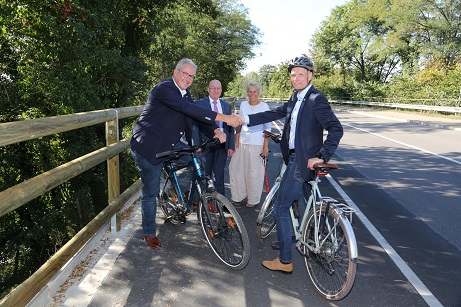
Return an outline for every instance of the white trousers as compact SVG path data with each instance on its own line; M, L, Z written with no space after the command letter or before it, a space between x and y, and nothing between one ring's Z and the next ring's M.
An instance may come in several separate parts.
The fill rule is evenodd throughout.
M239 146L232 156L229 166L229 171L231 195L232 201L240 202L246 198L248 203L253 204L259 204L264 184L264 171L265 171L262 158L260 155L264 146L260 145L239 144Z

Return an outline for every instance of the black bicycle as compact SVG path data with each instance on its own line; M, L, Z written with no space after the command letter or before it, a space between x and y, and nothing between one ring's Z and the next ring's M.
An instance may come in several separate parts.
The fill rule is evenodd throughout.
M199 145L188 148L169 151L157 154L157 158L166 157L163 166L160 185L160 191L157 202L165 216L165 220L175 224L186 223L186 217L190 214L191 208L188 208L186 200L197 195L197 216L203 233L207 242L217 257L225 264L231 268L239 270L244 268L248 263L250 255L250 245L247 231L238 212L226 197L215 191L213 182L204 171L203 162L196 154L197 149L212 146L219 143L219 139L212 139ZM184 195L180 186L177 172L192 165L194 174L189 192ZM181 162L179 158L189 154L192 158L192 162L188 163ZM194 194L194 187L197 194Z

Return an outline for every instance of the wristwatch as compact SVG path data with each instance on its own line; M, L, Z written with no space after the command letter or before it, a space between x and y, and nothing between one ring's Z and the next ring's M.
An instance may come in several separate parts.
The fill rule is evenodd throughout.
M316 157L325 161L325 160L322 153L320 152L319 151L316 155Z

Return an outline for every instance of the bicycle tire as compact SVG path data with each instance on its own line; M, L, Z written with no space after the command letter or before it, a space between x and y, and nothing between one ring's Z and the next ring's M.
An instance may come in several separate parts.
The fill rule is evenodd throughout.
M256 235L258 239L263 240L267 238L272 232L275 229L276 223L273 211L274 204L278 194L278 190L281 182L276 182L265 199L257 218L256 227Z
M328 236L326 240L323 244L319 254L316 254L308 250L306 246L303 247L305 264L310 278L316 289L322 296L329 300L340 300L349 294L355 280L357 263L351 257L351 236L355 235L347 232L349 228L344 225L350 222L346 219L341 217L333 207L330 207L329 213L325 221L325 226L322 231L319 230L321 240ZM312 243L314 236L314 213L312 209L307 218L307 222L303 231L303 241ZM322 209L321 213L325 212L327 206L316 206L317 214ZM328 229L329 225L332 230L329 236L328 234ZM335 220L337 220L336 226L333 225ZM335 244L337 247L335 251Z
M237 211L227 198L217 192L205 193L206 207L205 207L201 198L197 211L202 231L208 244L216 256L225 264L229 267L236 270L241 270L248 264L250 255L250 246L248 234L243 222ZM211 225L215 226L217 230L214 234ZM207 213L212 217L209 219Z
M176 225L180 223L179 219L178 219L176 211L174 210L174 206L179 206L180 202L179 192L171 177L170 179L167 172L164 168L160 177L160 190L159 195L157 198L157 204L161 209L165 216L166 221L168 219L172 224Z

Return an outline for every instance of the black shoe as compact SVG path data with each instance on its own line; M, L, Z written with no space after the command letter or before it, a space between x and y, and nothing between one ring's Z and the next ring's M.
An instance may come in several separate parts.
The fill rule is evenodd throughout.
M236 206L240 207L242 205L242 201L238 202L233 200L231 200L232 205L235 207Z
M278 241L273 241L271 244L272 249L276 250L280 250L281 248L280 242ZM292 238L292 243L296 242L296 239L293 235Z
M280 242L278 241L273 241L271 244L272 249L276 250L280 250L281 249Z

